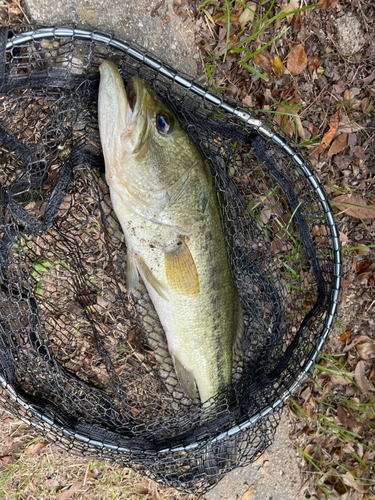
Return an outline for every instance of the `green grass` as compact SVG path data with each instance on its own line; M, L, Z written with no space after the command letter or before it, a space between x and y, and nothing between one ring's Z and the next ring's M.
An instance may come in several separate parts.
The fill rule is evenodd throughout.
M224 50L220 60L224 63L228 56L228 52L232 55L241 55L235 64L244 68L256 75L264 81L268 81L268 78L254 67L249 64L256 56L269 47L277 40L283 36L288 32L289 27L283 28L271 38L266 34L267 30L275 30L275 24L288 16L316 7L317 4L308 5L288 12L289 4L271 17L272 10L278 8L274 0L265 0L258 5L258 10L266 10L263 15L253 10L243 2L234 0L225 0L220 2L208 0L204 0L199 7L213 25L214 24L226 20L226 40ZM254 14L254 20L249 22L251 34L244 40L239 40L240 38L247 29L243 29L236 33L232 40L230 36L231 30L231 14L233 14L236 4L240 5ZM212 84L214 81L213 75L214 69L211 64L205 67L205 73L201 79L207 77ZM267 39L259 48L253 50L252 44L256 39L261 39L265 34ZM223 12L214 22L213 16L208 12L207 7L211 4L216 10L215 14ZM214 83L214 89L219 90L216 85Z

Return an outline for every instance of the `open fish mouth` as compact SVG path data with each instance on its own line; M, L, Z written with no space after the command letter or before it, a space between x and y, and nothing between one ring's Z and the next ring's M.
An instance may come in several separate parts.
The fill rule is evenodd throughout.
M132 112L134 112L135 107L137 100L137 93L134 78L132 78L129 82L126 87L126 93L129 106Z

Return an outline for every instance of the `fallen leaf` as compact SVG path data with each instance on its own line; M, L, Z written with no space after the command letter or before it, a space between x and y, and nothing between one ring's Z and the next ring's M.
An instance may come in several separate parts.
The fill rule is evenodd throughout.
M4 465L8 465L10 462L12 458L10 455L6 455L8 456L4 456L0 457L0 467Z
M349 133L358 132L360 131L364 128L354 121L350 121L348 117L345 115L340 122L338 128L339 131Z
M344 233L340 231L339 234L339 238L341 243L348 243L346 242L350 241L349 237Z
M254 61L257 66L264 68L270 68L272 63L271 61L264 53L260 52L254 56Z
M252 463L253 466L262 466L265 461L269 461L270 459L270 455L268 451L266 450L259 458Z
M332 144L327 154L327 157L330 157L342 151L347 147L348 143L348 134L344 132L339 135L339 136Z
M295 13L293 16L291 24L291 30L293 34L299 33L302 27L302 19L301 12L298 13Z
M304 453L312 457L316 447L316 445L312 443L311 443L307 445L304 450Z
M282 74L283 76L284 70L283 65L281 60L278 55L273 55L272 60L272 70L276 76L277 78L281 78Z
M255 489L250 489L244 493L241 499L242 500L250 500L253 496L256 491Z
M307 67L310 74L322 64L322 59L316 56L309 55L307 59Z
M340 123L342 114L340 109L331 117L329 125L329 131L323 136L321 146L320 144L319 148L312 154L317 155L323 152L329 145L332 142L333 138L337 131L339 123Z
M291 12L298 9L299 7L299 0L292 0L287 4L282 4L283 10L283 14ZM291 23L294 15L293 14L289 14L291 15L286 16L286 18L289 24Z
M31 457L35 455L38 451L46 447L49 443L48 441L41 441L36 444L31 446L26 447L25 450L26 454Z
M83 481L78 481L72 485L69 489L63 492L59 495L58 500L67 500L71 498L83 485Z
M350 472L346 472L346 474L342 475L341 478L347 486L349 486L353 488L357 491L361 493L366 493L369 487L367 487L362 483L355 478Z
M337 375L332 375L330 380L333 385L334 386L339 385L343 386L351 384L352 382L351 378L348 378ZM349 376L351 375L349 374L348 374Z
M375 206L368 206L365 199L359 194L352 193L354 194L348 194L340 195L331 200L331 204L338 209L346 214L359 219L368 219L375 218Z
M137 484L134 488L134 489L138 494L143 495L147 495L150 491L148 485L142 484Z
M361 343L357 344L357 350L361 358L365 360L370 360L374 358L375 357L374 346L372 342L363 342L365 343Z
M337 409L337 416L340 422L346 427L347 427L348 423L348 418L346 410L340 405L339 405Z
M364 260L358 263L357 262L356 269L358 273L360 273L364 272L372 263L372 261L370 260Z
M343 352L344 353L348 352L350 350L358 344L358 343L367 341L372 342L372 339L369 337L365 335L362 335L355 337L353 341L348 345L344 347Z
M349 330L345 332L339 337L339 339L338 340L343 342L349 339L351 335L351 331Z
M242 101L246 106L251 107L252 107L252 96L250 95L246 95L242 100Z
M249 8L245 8L239 17L239 23L241 26L241 28L249 22L253 22L255 13L257 8L257 4L253 3L251 3L246 6Z
M320 0L316 8L318 9L327 10L335 8L338 4L339 0Z
M365 392L368 392L370 388L370 385L366 377L365 372L365 365L364 361L360 360L357 364L355 368L354 375L355 381L360 388Z
M288 55L287 62L287 67L291 74L295 76L299 74L306 68L307 64L307 57L302 44L299 44L291 49Z

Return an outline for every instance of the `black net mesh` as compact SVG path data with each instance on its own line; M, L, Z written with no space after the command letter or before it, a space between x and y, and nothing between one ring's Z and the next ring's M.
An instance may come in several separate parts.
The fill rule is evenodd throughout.
M152 478L200 495L219 480L228 470L251 463L272 441L283 401L300 385L323 346L337 308L340 285L340 251L337 231L325 193L299 154L287 147L288 140L263 113L254 113L245 127L237 113L245 110L239 103L214 97L179 84L179 77L138 50L107 37L70 30L63 35L52 28L19 38L31 27L4 28L1 34L0 75L0 237L0 358L2 390L0 404L52 441L74 452L109 460L147 472ZM135 74L148 81L178 118L210 164L216 185L232 274L244 309L245 333L241 350L234 355L232 382L237 404L223 408L212 420L203 419L200 401L187 398L178 383L162 326L142 282L129 299L126 288L126 249L122 232L112 208L106 183L97 124L98 66L105 58L116 62L125 81Z

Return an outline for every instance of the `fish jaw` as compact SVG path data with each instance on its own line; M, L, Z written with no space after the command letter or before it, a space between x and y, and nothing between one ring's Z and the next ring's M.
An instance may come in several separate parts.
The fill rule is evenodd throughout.
M130 107L127 98L123 81L115 65L111 62L106 60L99 66L100 76L100 81L98 111L100 136L106 167L106 180L109 185L116 181L118 174L118 169L122 162L123 154L123 150L121 142L121 136L126 129L128 112Z

